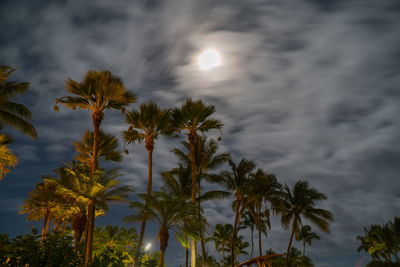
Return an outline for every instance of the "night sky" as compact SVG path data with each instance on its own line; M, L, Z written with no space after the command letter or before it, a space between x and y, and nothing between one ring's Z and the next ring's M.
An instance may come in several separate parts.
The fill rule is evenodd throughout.
M257 166L276 174L280 182L292 185L299 179L304 179L329 197L321 206L333 212L335 219L329 235L321 233L321 241L315 241L306 252L318 266L342 267L355 266L366 254L357 253L357 235L363 234L363 228L375 223L383 223L399 215L400 201L400 119L400 2L396 0L337 0L253 0L241 1L181 0L147 1L143 0L93 1L2 1L0 5L0 63L20 68L11 76L12 80L31 82L31 91L19 100L33 112L33 123L40 137L35 141L9 128L4 129L16 139L10 147L19 158L19 165L0 182L0 232L13 236L30 231L26 217L18 214L19 208L42 174L49 174L64 161L71 160L75 154L72 142L80 139L85 130L92 127L89 112L61 107L59 113L53 111L55 98L67 95L64 84L67 76L80 82L88 69L107 69L122 77L127 89L137 94L139 103L153 99L164 107L173 107L189 96L216 106L216 116L225 124L219 152L230 152L237 162L244 157L256 161ZM118 166L124 174L121 180L134 187L136 192L144 192L146 184L147 156L144 145L136 145ZM176 166L177 160L169 150L179 144L179 140L161 138L154 149L154 190L160 187L159 173ZM216 223L233 223L232 199L207 203L204 208L212 230ZM283 251L287 246L290 233L281 228L278 217L274 217L271 231L262 248ZM207 48L218 49L224 65L209 71L200 71L196 61L197 54ZM105 112L103 128L119 137L127 127L120 112ZM167 266L178 266L184 262L184 250L172 236L166 253ZM97 225L120 224L121 219L132 212L125 206L115 205L105 217L97 219ZM150 228L145 240L155 242L156 230ZM206 247L219 261L220 257L210 242ZM217 131L210 135L217 138ZM137 108L136 103L128 109Z

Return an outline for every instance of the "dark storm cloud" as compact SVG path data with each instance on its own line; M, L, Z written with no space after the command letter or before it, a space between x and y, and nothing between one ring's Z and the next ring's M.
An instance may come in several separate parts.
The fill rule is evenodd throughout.
M21 160L20 165L0 185L21 183L19 193L2 194L1 201L11 199L13 203L20 203L42 174L49 173L63 161L74 156L72 141L81 139L82 132L91 125L88 112L63 109L58 113L52 111L55 98L65 95L64 82L67 77L80 81L87 69L109 69L122 77L127 88L136 92L140 102L153 99L165 106L173 106L188 96L204 99L217 107L217 116L225 125L220 150L231 152L236 160L246 156L268 171L276 173L281 182L292 185L297 179L305 179L330 198L322 205L336 215L330 235L325 235L308 250L319 266L351 266L363 255L356 253L356 236L362 233L362 227L374 223L382 223L395 216L399 206L398 180L400 153L399 92L400 44L400 7L397 1L329 1L325 0L291 1L110 1L99 1L37 1L33 2L3 1L0 6L0 62L19 67L14 77L31 82L32 91L23 99L33 112L40 138L35 144L19 134L13 148ZM144 146L135 145L121 163L124 181L133 185L138 193L144 190L146 178L146 158ZM155 163L155 188L160 186L159 173L175 165L176 161L169 151L180 142L174 139L162 139L156 144ZM204 208L211 226L234 221L229 200L207 203ZM213 46L222 53L223 66L208 72L200 72L195 61L200 50ZM284 250L290 234L281 229L278 218L273 218L274 225L264 247ZM126 127L119 112L106 113L104 128L118 136ZM169 249L183 253L183 249L174 244ZM17 210L17 204L12 204L6 211ZM215 138L219 133L210 133Z

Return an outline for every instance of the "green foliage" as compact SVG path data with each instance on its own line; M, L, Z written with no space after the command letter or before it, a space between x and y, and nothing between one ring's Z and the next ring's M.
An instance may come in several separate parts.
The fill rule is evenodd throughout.
M372 260L368 266L387 266L383 263L389 264L394 263L393 258L397 264L400 263L398 255L400 251L400 218L395 217L393 221L380 225L371 225L370 229L364 228L364 236L359 236L356 238L360 241L360 245L357 251L364 251L368 253L372 256Z
M24 235L20 235L10 241L7 235L1 234L0 237L0 266L25 266L27 263L31 267L60 266L60 267L75 266L82 264L81 258L77 256L72 245L72 237L58 233L53 233L48 235L47 238L41 241L41 235L38 235L37 229L33 229L31 234Z

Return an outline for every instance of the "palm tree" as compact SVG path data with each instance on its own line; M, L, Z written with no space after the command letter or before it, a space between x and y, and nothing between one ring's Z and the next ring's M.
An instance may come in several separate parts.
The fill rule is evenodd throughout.
M172 112L172 121L178 133L185 131L190 145L190 154L192 173L192 203L196 204L196 187L197 183L195 153L195 142L198 132L207 132L213 129L221 130L223 124L218 120L209 117L215 112L215 107L211 105L209 106L205 104L202 100L194 101L190 98L187 98L180 108L174 108ZM191 254L191 266L196 267L196 241L192 239L191 244L192 249Z
M0 65L0 127L4 123L11 126L16 128L23 133L26 134L35 139L37 138L37 134L35 128L25 119L31 120L32 115L30 111L27 107L22 104L15 102L17 96L21 94L25 94L29 88L30 84L26 82L7 81L9 77L16 69L9 66Z
M75 81L68 77L66 83L66 90L74 96L65 96L57 99L56 103L64 104L67 107L74 109L77 107L90 110L94 129L92 153L93 157L90 166L91 176L98 168L98 139L100 128L104 115L103 111L109 109L118 109L124 111L126 106L136 101L136 96L126 91L122 81L119 77L112 75L110 71L99 71L89 70L86 74L82 83ZM94 225L95 209L96 203L90 203L88 209L88 224L86 246L86 250L85 267L91 262ZM56 105L56 110L58 110Z
M237 164L231 160L229 162L230 168L231 166L231 171L222 171L220 174L224 186L229 190L234 191L235 197L235 201L233 205L235 210L235 218L232 237L231 246L231 255L232 259L231 261L232 267L234 266L235 254L234 248L235 244L238 223L240 219L240 214L242 214L244 209L242 206L242 203L244 199L250 191L251 187L251 182L250 175L255 167L255 162L243 159Z
M222 251L223 267L225 267L225 263L224 258L225 260L225 255L224 253L230 249L224 247L229 245L229 239L230 241L232 235L233 227L231 224L227 224L221 225L223 224L217 224L215 227L215 231L210 239L214 241L216 250L218 251Z
M197 192L197 197L201 199L201 182L203 179L211 183L220 182L218 180L219 176L208 173L219 168L219 167L230 159L230 154L226 153L216 154L218 147L218 143L212 139L208 141L206 136L201 136L197 135L195 142L195 148L194 150L196 166ZM187 152L176 148L171 151L176 155L177 155L181 162L185 163L187 166L191 166L190 151L190 144L184 140L182 144ZM210 199L219 199L227 197L227 193L223 191L217 191L210 191L204 194L203 199L207 196ZM201 260L206 259L205 254L205 247L202 228L199 232L202 254ZM201 201L198 202L200 213L201 207ZM202 262L202 266L206 263Z
M58 191L57 185L50 183L46 182L38 183L35 187L35 189L30 192L28 197L25 201L25 205L21 207L20 214L28 213L28 220L33 219L37 220L43 218L42 235L43 240L49 229L49 227L53 210L61 203L62 203L63 197Z
M195 212L194 206L184 204L181 199L173 198L166 193L158 192L154 192L150 195L144 194L137 195L143 200L141 201L131 202L130 207L138 210L138 214L131 215L124 218L123 221L128 222L142 221L142 216L145 216L149 219L154 219L159 223L160 227L158 234L158 237L160 241L160 256L159 267L164 266L164 258L166 249L168 245L169 235L169 230L180 231L183 227L182 221L185 217L190 216Z
M288 257L294 235L298 236L302 222L302 218L307 219L314 224L320 229L325 232L329 232L329 221L333 220L333 214L327 210L318 208L315 207L318 202L326 199L326 196L315 189L309 187L309 182L299 180L294 186L292 191L286 183L282 196L283 196L281 209L282 215L281 219L282 225L286 228L291 227L291 234L286 254L285 267L287 267L288 261Z
M297 240L301 240L303 243L303 248L301 264L302 267L304 266L304 261L305 249L306 241L311 247L312 240L315 239L320 240L320 236L313 232L311 232L311 226L307 225L301 227Z
M239 225L238 230L245 229L249 227L251 232L251 250L250 257L252 260L253 256L253 251L254 247L253 236L254 228L257 222L256 223L256 218L254 217L255 211L249 211L249 209L254 209L254 207L250 207L250 206L246 208L246 210L241 217L242 217L242 219L239 223Z
M125 201L129 193L133 192L133 189L129 186L119 186L117 179L120 175L116 169L112 169L107 171L100 169L97 170L90 176L87 166L81 163L77 164L72 163L57 171L61 174L59 179L51 177L44 179L47 182L56 184L58 187L58 191L66 196L76 200L78 207L86 206L91 203L93 203L102 211L108 211L108 203L117 201L121 202ZM84 223L83 209L79 207L79 211L73 221L78 220L76 227L76 242L78 242L83 231L83 227L82 223ZM93 216L96 217L96 212Z
M129 144L140 143L144 141L146 149L148 153L148 170L147 193L149 195L151 194L152 186L152 157L155 141L158 139L159 135L170 135L173 133L173 129L170 118L169 110L159 108L157 104L153 102L146 103L142 103L139 108L139 111L135 111L127 112L126 117L126 121L130 126L128 130L123 132L125 143ZM146 218L143 216L137 247L140 250L145 231L146 222Z
M269 202L272 209L275 210L278 205L279 205L281 197L281 186L276 179L275 175L264 172L262 169L258 169L256 172L251 175L251 193L247 197L247 202L252 203L255 209L250 211L255 211L254 215L257 220L258 237L259 247L259 256L262 256L262 248L261 235L263 227L262 225L263 217L265 218L266 225L269 229L271 228L269 214L269 209L266 202ZM261 211L265 204L265 211L261 213ZM265 230L265 223L264 228Z
M0 180L2 180L9 171L10 173L10 168L14 167L18 164L18 159L15 154L13 154L11 150L7 147L7 144L11 142L11 138L5 134L4 133L0 133Z

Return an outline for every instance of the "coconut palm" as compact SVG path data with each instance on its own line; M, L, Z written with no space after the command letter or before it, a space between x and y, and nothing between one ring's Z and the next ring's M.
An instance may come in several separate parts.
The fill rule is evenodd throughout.
M130 125L128 130L123 132L123 136L125 143L130 144L140 143L144 141L146 149L148 153L148 169L147 190L147 194L150 195L152 188L152 158L155 142L160 135L170 135L173 133L173 129L170 118L169 110L159 108L157 104L150 101L150 102L141 104L138 111L133 110L126 113L126 122ZM146 222L146 218L143 216L137 247L140 250L145 231Z
M16 69L9 66L0 65L0 125L5 124L16 128L23 133L26 134L35 139L37 138L37 134L35 129L32 124L27 121L31 119L32 115L30 111L27 107L22 104L15 102L18 95L25 94L29 88L30 84L26 82L8 81L9 77Z
M58 170L59 178L49 177L45 179L46 182L53 183L58 186L58 191L68 197L75 200L79 211L74 218L74 224L77 219L76 225L72 227L76 230L76 245L84 229L84 218L83 214L84 210L82 206L86 207L91 203L95 203L96 207L99 208L99 213L101 214L108 211L108 204L111 202L120 202L125 201L129 193L134 191L130 186L119 186L119 183L117 179L120 175L116 169L112 169L107 171L100 169L96 170L90 177L90 172L85 164L77 164L71 163ZM96 212L94 216L96 217Z
M291 228L291 233L285 259L285 267L287 267L288 261L288 257L294 235L298 236L302 222L302 218L306 219L317 226L321 230L325 232L329 232L329 221L333 221L333 217L332 213L325 209L315 208L318 202L326 199L326 196L315 189L310 187L308 182L300 180L294 185L292 191L287 184L284 187L282 198L282 203L281 210L282 214L281 219L282 225L286 228Z
M215 111L215 107L211 105L207 105L201 100L194 101L190 98L187 98L180 108L174 108L172 111L172 121L178 133L183 132L187 135L190 146L190 155L192 172L192 204L196 202L197 183L195 153L195 141L199 132L203 133L214 129L221 130L223 125L219 120L210 118ZM196 240L191 240L191 263L192 267L196 267Z
M112 75L110 71L99 71L89 70L81 83L68 78L66 82L66 90L74 96L65 96L57 99L55 103L60 103L70 108L75 109L78 107L82 109L87 109L91 111L92 119L94 130L92 153L93 157L91 163L90 170L92 176L98 167L98 138L101 124L104 117L104 110L111 109L118 109L124 111L126 106L136 101L136 96L126 90L120 77ZM87 266L91 260L94 226L95 209L96 203L90 203L88 209L88 224L86 246L86 251L85 266ZM54 109L58 110L57 105Z
M164 266L164 258L166 249L168 245L169 235L170 230L177 232L181 231L183 227L183 223L184 218L192 215L195 211L194 206L185 204L181 199L172 197L165 193L161 192L154 192L150 195L144 194L137 195L143 200L141 201L131 202L130 207L139 211L137 214L131 215L124 218L123 221L128 222L142 221L142 216L146 216L148 219L157 221L160 226L158 234L158 237L160 241L160 258L159 265L160 267Z
M243 217L242 218L239 224L238 230L250 228L251 234L251 247L250 258L253 258L253 251L254 247L253 236L254 229L257 223L257 219L254 217L255 211L254 212L254 207L247 207L246 210L241 217ZM253 209L253 211L249 211L249 209ZM265 224L264 227L265 229Z
M29 197L25 201L25 205L21 207L20 214L28 213L28 220L34 219L37 220L43 218L42 235L43 240L49 229L49 227L53 210L63 201L63 197L58 191L57 185L45 181L36 185L34 190L29 193Z
M268 201L272 210L276 210L280 203L281 195L281 186L276 179L275 175L265 172L261 169L259 169L251 175L251 193L247 197L247 203L254 205L254 210L250 209L250 211L255 211L254 215L257 221L258 236L259 248L259 256L262 256L262 235L261 235L263 227L262 224L263 218L265 218L264 222L265 222L269 229L271 228L269 214L270 214L270 210L267 205ZM263 213L262 210L265 205L265 209ZM265 223L264 228L265 230Z
M214 241L216 250L218 251L222 251L223 267L225 267L225 260L224 262L225 256L225 252L229 251L229 242L231 239L233 228L234 227L230 224L226 224L222 225L223 224L217 224L215 227L215 231L210 239Z
M230 159L229 153L216 154L218 147L218 143L212 139L208 141L206 136L200 136L198 135L195 140L195 148L194 150L196 166L197 192L197 196L200 200L202 194L201 191L201 182L203 179L209 182L219 182L218 180L219 176L214 175L209 172L219 168L219 167ZM181 162L185 163L187 166L191 166L190 151L190 144L184 140L182 144L186 151L176 148L171 151L178 156ZM210 199L222 198L227 197L228 193L223 191L210 191L204 194L203 199L207 196ZM205 254L205 247L203 235L204 230L200 229L200 241L201 245L202 255L201 260L206 259ZM199 206L199 212L201 209L201 202L198 202ZM202 262L202 266L206 263Z
M234 266L235 253L234 249L237 231L237 227L240 219L240 215L244 212L244 206L242 206L242 203L250 191L251 187L251 180L250 175L255 167L255 162L243 159L237 164L230 159L229 163L231 171L222 171L220 174L222 181L223 185L229 190L233 191L235 196L235 200L233 205L235 212L235 218L232 237L231 246L231 255L232 259L231 261L232 267Z
M302 258L301 262L301 266L304 267L305 246L307 242L311 247L311 245L313 239L320 240L320 236L313 232L311 232L311 226L307 225L303 226L302 226L298 235L297 240L301 240L303 244Z

